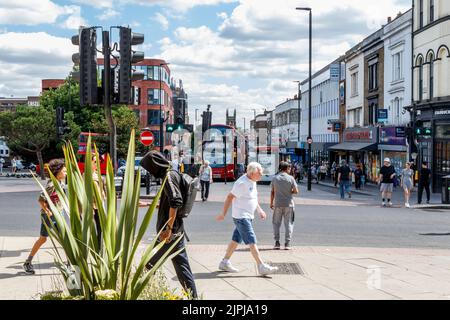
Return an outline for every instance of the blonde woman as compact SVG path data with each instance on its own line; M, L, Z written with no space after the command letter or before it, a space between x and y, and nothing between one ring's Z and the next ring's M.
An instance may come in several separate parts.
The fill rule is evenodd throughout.
M402 187L404 191L405 203L405 207L409 208L410 206L409 202L410 196L413 186L413 178L414 172L411 168L411 164L408 162L406 162L405 167L402 171L401 178L401 187Z

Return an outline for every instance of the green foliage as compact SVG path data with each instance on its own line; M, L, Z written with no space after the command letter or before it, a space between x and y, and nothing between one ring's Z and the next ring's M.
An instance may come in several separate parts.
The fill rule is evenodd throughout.
M108 158L106 182L99 179L98 185L93 179L91 139L88 139L84 177L81 173L76 162L75 154L70 144L64 147L64 152L67 171L67 183L68 191L67 196L51 173L50 174L63 208L69 219L69 224L62 213L58 211L46 192L44 187L40 184L56 222L57 228L47 228L51 240L54 246L56 264L66 282L70 296L77 296L81 295L88 300L97 298L95 293L99 290L114 290L118 295L118 299L135 300L139 297L155 273L166 259L180 239L174 241L171 247L155 264L151 270L145 272L145 265L150 259L165 243L156 243L159 233L146 249L139 260L135 262L135 256L139 245L149 225L166 180L164 180L160 190L147 211L140 225L138 225L138 203L140 195L140 171L135 177L134 173L135 135L132 129L128 150L127 165L124 178L121 201L118 208L115 189L113 167ZM102 234L101 239L97 238L93 213L94 204L98 209ZM75 288L67 279L73 279L73 270L79 270L80 282ZM68 263L65 262L59 251L60 246L64 252ZM102 198L101 189L105 189L105 199ZM101 176L98 170L97 175Z

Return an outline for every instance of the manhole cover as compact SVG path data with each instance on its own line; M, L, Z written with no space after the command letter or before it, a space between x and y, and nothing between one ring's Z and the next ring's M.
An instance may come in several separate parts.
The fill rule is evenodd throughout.
M283 263L267 262L269 265L278 267L277 273L276 271L275 274L289 274L289 275L293 274L304 275L304 273L302 269L298 263Z

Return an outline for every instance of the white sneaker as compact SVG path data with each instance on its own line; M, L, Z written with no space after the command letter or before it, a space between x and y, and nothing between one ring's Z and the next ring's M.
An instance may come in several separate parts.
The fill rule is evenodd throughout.
M384 206L385 208L386 204L383 200L382 205L383 208Z
M263 263L259 265L258 270L260 275L267 275L272 274L278 270L278 267L274 267Z
M226 262L222 260L219 265L219 269L223 271L235 273L240 271L237 268L233 267L230 261L229 260Z
M405 207L410 208L410 205L407 201L405 204Z
M390 207L394 204L390 201L388 203L389 208Z

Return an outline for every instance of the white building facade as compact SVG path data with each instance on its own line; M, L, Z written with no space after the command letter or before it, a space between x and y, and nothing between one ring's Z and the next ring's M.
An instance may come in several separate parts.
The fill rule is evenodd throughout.
M382 38L384 42L385 61L384 62L384 105L388 110L388 117L385 124L395 126L407 125L410 121L410 113L403 108L410 105L412 93L411 86L411 71L412 63L411 59L412 51L412 10L409 10L391 22L384 26Z
M348 128L359 127L363 125L364 113L364 61L364 55L361 49L361 45L359 44L346 53L345 67L346 73L346 127Z
M413 0L413 113L413 118L415 137L419 144L411 152L418 156L416 161L418 166L427 161L432 172L432 186L433 192L441 192L442 177L450 174L450 66L450 0Z
M339 142L339 132L332 132L332 122L339 122L339 107L340 103L339 96L339 83L341 71L341 65L340 60L336 60L312 76L312 101L311 124L311 135L313 142L311 147L312 151L312 162L319 163L330 160L330 154L329 147ZM301 126L300 141L307 146L308 128L309 120L308 116L309 106L309 85L308 78L301 83Z

